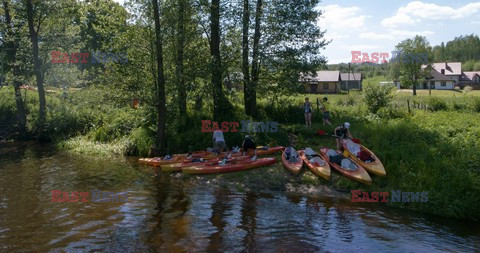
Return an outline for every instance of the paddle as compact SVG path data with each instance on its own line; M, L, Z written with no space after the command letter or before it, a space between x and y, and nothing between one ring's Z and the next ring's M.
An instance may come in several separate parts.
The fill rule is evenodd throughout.
M333 135L328 134L324 131L322 130L317 130L316 133L316 135L325 136L329 136L339 138L346 138L350 139L355 143L359 144L362 142L359 139L355 138L351 138L347 136L343 137L335 135L331 134Z

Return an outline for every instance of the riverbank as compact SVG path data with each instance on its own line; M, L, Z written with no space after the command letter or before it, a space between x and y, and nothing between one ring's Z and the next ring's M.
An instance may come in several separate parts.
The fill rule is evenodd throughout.
M387 173L385 178L372 176L373 185L366 186L352 181L333 171L331 181L321 180L308 171L297 176L290 175L279 163L275 166L244 172L212 176L212 178L223 178L236 182L254 182L245 188L258 186L280 190L327 187L333 191L349 193L350 190L379 191L429 192L429 200L425 203L387 203L388 206L415 210L450 217L479 220L480 172L480 118L474 97L464 96L431 99L425 96L420 99L429 103L429 109L411 108L410 114L405 106L393 106L379 110L376 114L369 113L359 94L345 95L330 95L333 126L323 127L314 107L313 128L307 129L302 125L303 115L299 109L303 96L287 97L271 103L260 101L258 105L260 118L265 121L270 120L279 122L279 131L275 133L251 133L259 145L284 146L292 145L298 148L310 147L318 151L322 146L335 147L334 139L327 136L315 136L315 130L320 129L330 133L335 126L348 120L352 125L352 134L366 146L376 153L385 166ZM139 109L134 109L126 105L110 100L108 90L90 88L70 94L66 101L54 94L48 95L47 132L59 150L105 157L132 156L146 156L155 138L155 117L150 107L141 104ZM203 150L211 145L211 133L201 133L201 120L211 118L209 107L197 112L189 104L189 111L182 120L172 112L167 122L167 143L170 153L180 153L197 150ZM7 99L0 102L0 109L7 112L1 115L14 115L14 99L4 88L0 90ZM28 128L34 129L36 97L32 94L28 96L27 104L29 109ZM241 144L244 133L225 133L226 142L231 146ZM241 105L236 105L230 122L251 119L243 115ZM407 97L396 97L397 102ZM312 102L316 98L310 95Z

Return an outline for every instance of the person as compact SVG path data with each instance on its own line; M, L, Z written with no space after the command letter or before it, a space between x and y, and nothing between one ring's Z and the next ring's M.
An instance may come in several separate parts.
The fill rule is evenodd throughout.
M349 130L350 126L350 123L346 122L334 129L334 133L336 141L337 149L338 150L343 151L342 144L342 139L347 138L353 138Z
M323 118L323 124L325 127L325 124L331 125L330 118L330 114L329 110L330 108L330 104L327 97L324 97L323 100L322 104Z
M306 97L305 99L304 106L303 104L304 110L305 120L306 128L311 127L312 108L312 107L308 97Z
M243 141L242 145L243 149L243 154L241 155L246 155L249 149L253 149L254 151L254 155L252 158L253 161L255 161L257 157L257 150L256 145L253 139L250 135L246 135Z
M220 130L215 130L213 133L213 151L218 154L221 152L225 152L228 150L224 137L223 132Z

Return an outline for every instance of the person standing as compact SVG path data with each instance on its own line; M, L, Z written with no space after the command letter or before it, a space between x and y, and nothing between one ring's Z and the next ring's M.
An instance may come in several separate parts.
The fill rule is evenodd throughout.
M323 125L325 126L326 124L331 125L330 118L330 114L329 110L330 108L330 104L327 97L324 97L323 100L322 104L323 118Z
M311 126L312 108L312 106L310 102L308 97L306 97L305 100L303 107L304 108L304 112L306 128L312 127Z

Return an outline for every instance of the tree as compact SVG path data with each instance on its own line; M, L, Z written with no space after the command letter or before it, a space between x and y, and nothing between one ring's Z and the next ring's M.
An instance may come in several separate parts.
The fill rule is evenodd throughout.
M422 36L417 35L412 39L408 39L401 42L396 46L396 50L401 52L401 56L399 65L401 74L400 78L401 82L408 86L412 87L413 91L413 95L416 96L416 87L423 81L423 77L428 76L429 72L428 68L422 69L422 60L416 58L416 56L426 55L428 59L428 64L432 62L431 52L431 48L426 38Z
M252 63L252 72L251 95L250 104L249 106L251 115L256 115L256 88L258 84L259 78L260 67L259 56L259 46L261 35L260 28L262 13L262 0L257 0L255 19L255 26L253 46Z
M6 32L6 44L5 42L7 52L9 53L9 65L13 65L13 81L15 96L16 104L16 108L17 122L19 129L20 133L24 134L26 129L26 113L22 97L20 90L21 83L20 78L20 68L17 62L17 55L18 41L17 36L15 36L16 31L14 31L14 27L11 15L10 14L10 8L8 0L3 0L3 5L5 14Z
M226 114L228 106L223 92L222 81L222 70L220 50L220 0L211 0L210 19L210 43L211 65L211 80L213 88L213 103L214 119L217 120L222 116Z
M252 114L250 105L251 97L250 77L249 68L250 68L249 61L249 35L250 17L249 4L249 0L244 0L243 3L244 4L243 9L243 20L242 25L243 23L242 34L242 71L243 75L244 97L244 106L245 114L250 115Z
M46 102L45 91L43 85L43 80L44 78L42 70L42 66L41 62L39 58L38 33L39 32L42 19L43 18L39 17L37 30L35 29L34 22L34 8L32 0L26 0L26 5L28 26L29 30L30 38L32 45L34 68L39 97L39 112L38 131L41 136L43 131L46 118Z
M157 73L156 88L158 101L157 102L157 126L156 147L155 153L163 153L165 149L166 108L165 89L165 80L163 68L163 54L160 19L159 14L159 6L157 0L152 0L154 16L155 30L156 59L157 61Z
M186 115L186 93L184 73L184 54L185 34L185 30L184 26L185 20L185 0L177 0L178 4L178 10L177 33L177 47L176 70L177 85L178 95L178 101L179 111L181 115Z

